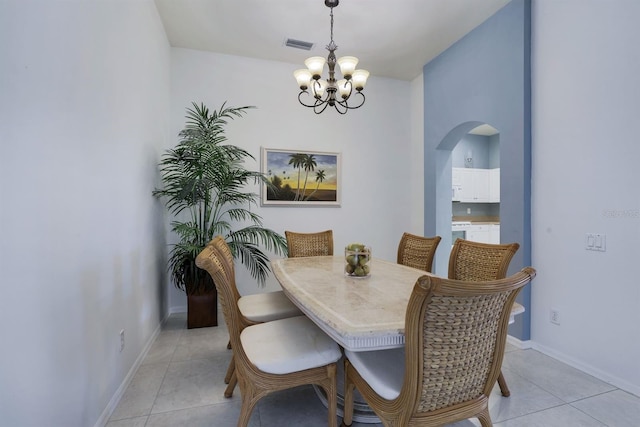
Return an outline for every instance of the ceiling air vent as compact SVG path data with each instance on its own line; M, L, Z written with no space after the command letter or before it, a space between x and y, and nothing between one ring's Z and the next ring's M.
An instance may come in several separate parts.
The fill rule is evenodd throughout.
M285 45L289 47L306 50L309 51L313 47L313 43L298 40L289 38L285 40Z

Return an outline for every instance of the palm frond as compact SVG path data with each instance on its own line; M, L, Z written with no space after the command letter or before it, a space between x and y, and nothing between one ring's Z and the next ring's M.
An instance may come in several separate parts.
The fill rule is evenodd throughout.
M228 215L231 220L238 222L246 221L250 221L256 225L262 227L262 219L259 215L244 208L231 208L226 211L226 215Z
M264 246L266 250L273 252L279 255L287 255L287 251L286 238L270 229L259 226L248 226L241 229L236 230L230 233L227 237L227 241L234 244L240 244L243 242L249 242L253 244Z
M194 103L187 110L185 128L179 132L179 144L164 153L158 165L161 175L162 187L153 191L153 196L163 199L169 212L175 216L189 210L190 219L182 221L176 219L171 223L173 232L178 236L180 242L172 247L169 259L169 268L173 281L176 286L189 292L190 281L198 279L202 271L195 267L195 257L215 235L225 236L234 254L247 268L260 284L264 284L269 270L268 257L261 248L279 254L286 254L286 238L263 226L262 217L249 209L253 204L257 205L258 195L245 189L250 182L272 184L262 173L245 169L244 164L247 159L255 159L250 153L242 148L226 143L225 128L229 121L243 116L251 106L232 108L223 103L219 110L211 110L202 103ZM238 230L233 228L248 223L252 224Z
M249 271L253 278L257 280L260 285L264 287L268 273L270 270L268 256L256 245L245 242L236 242L236 244L230 241L229 245L235 258L239 258L242 263Z

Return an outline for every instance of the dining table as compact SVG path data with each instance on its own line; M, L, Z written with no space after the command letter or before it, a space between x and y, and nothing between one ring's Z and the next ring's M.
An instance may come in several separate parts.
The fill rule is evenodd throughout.
M345 256L314 256L276 259L271 262L272 270L287 297L319 327L342 347L351 351L371 351L403 347L405 342L404 333L405 314L409 299L417 279L423 275L434 274L378 258L371 259L369 276L358 277L345 274ZM356 390L354 406L354 420L364 423L379 423L378 419ZM341 367L339 365L338 378L338 414L342 414L343 401L342 390L344 381ZM515 303L512 308L510 324L515 315L525 312L522 305ZM326 405L322 390L316 386L316 392Z

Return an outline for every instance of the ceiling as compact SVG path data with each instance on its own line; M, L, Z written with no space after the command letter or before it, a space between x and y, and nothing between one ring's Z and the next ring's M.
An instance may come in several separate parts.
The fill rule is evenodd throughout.
M303 61L310 56L327 56L326 46L330 40L330 9L321 0L155 0L171 46L292 63L292 73L297 68L303 68ZM367 69L372 76L411 80L420 75L423 66L509 2L511 0L341 0L339 5L333 9L334 19L334 40L338 47L336 57L350 55L360 58L359 68ZM310 42L315 45L309 51L284 46L287 38Z
M483 136L491 136L499 133L497 129L488 124L483 124L469 131L469 134L471 134Z

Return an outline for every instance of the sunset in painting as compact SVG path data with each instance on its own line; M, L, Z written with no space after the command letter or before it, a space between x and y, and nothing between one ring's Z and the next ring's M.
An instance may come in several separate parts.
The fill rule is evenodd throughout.
M325 153L266 150L263 171L273 186L267 189L266 201L313 202L337 202L339 164L337 155Z

